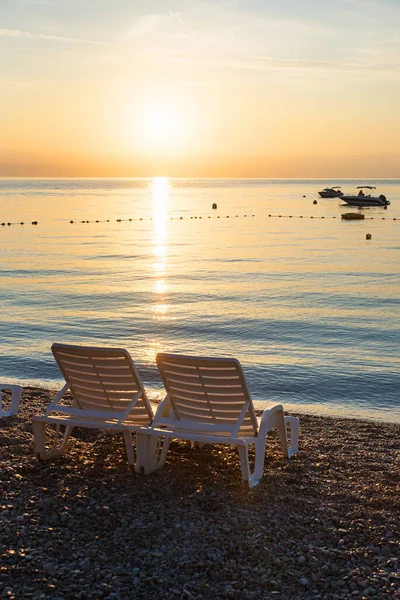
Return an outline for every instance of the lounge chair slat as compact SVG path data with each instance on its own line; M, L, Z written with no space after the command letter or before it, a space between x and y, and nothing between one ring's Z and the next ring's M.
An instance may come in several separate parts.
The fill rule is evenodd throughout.
M90 352L65 352L58 350L58 355L61 360L66 363L71 362L77 362L80 358L84 362L96 361L97 364L116 364L120 362L123 363L128 361L128 356L125 352L121 351L107 355L102 353Z
M74 387L74 389L90 390L95 391L100 391L104 394L104 388L106 388L108 393L119 393L128 394L134 395L138 390L137 386L133 384L118 385L116 382L110 383L106 386L105 383L107 382L90 382L86 380L82 380L71 377L70 382Z
M132 382L132 376L130 372L129 377L110 375L103 375L102 380L103 383L108 386L114 385L118 385L119 387L124 385L129 386L135 386L137 389L137 384L134 382ZM99 383L99 376L93 372L89 374L84 374L68 371L70 381L81 381L89 383Z
M224 396L233 395L241 395L243 398L243 389L240 385L234 384L217 386L213 385L208 385L207 382L204 382L199 379L198 382L190 384L169 377L171 389L184 391L185 390L202 395L205 390L207 394L226 395Z
M240 379L235 373L228 376L222 377L208 377L198 370L195 374L195 372L190 376L176 374L172 371L167 371L170 381L179 381L181 384L198 385L201 383L209 385L214 385L218 387L224 387L235 386L240 385Z
M230 368L210 369L206 368L200 369L185 369L179 365L172 365L165 369L165 373L167 373L172 376L177 374L177 376L182 375L188 377L199 377L200 375L203 377L211 377L225 379L236 379L237 377L236 371L234 368Z
M110 369L118 369L126 367L129 364L126 357L117 357L110 360L105 360L100 358L88 356L84 357L79 355L72 357L67 357L60 355L59 357L63 362L65 366L81 368L89 366L94 365L98 368Z
M237 406L239 409L239 403L235 400L239 400L242 398L240 409L242 407L245 400L243 397L238 395L237 397L227 396L225 397L221 395L220 396L208 395L207 393L207 399L210 404L212 409L214 404L224 404L227 406L232 405L233 409ZM189 400L194 402L200 399L199 395L188 392L178 392L174 390L171 390L173 397L175 402L179 403L180 400ZM203 396L204 399L204 393Z
M79 375L84 376L91 376L95 375L104 377L124 377L128 378L132 373L128 365L123 365L120 367L114 367L105 368L104 366L98 367L96 365L90 364L83 365L79 367L76 365L67 365L63 365L65 371L71 374Z

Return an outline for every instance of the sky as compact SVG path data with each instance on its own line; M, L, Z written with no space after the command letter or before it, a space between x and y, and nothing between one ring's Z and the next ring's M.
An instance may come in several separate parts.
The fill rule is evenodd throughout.
M80 176L97 177L108 176L243 177L400 178L400 0L0 0L0 176Z

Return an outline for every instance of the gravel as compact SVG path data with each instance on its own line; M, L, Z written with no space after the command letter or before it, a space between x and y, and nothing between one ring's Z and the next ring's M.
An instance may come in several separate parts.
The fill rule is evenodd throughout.
M173 442L164 468L146 477L129 473L122 438L77 428L65 455L53 462L40 464L33 454L31 415L41 414L54 394L47 390L26 387L19 415L10 419L0 419L0 598L60 600L102 598L110 600L149 599L283 599L400 598L400 425L301 415L300 454L287 461L281 457L276 435L269 437L265 478L250 493L242 490L239 461L235 449L219 446L190 450L185 443Z

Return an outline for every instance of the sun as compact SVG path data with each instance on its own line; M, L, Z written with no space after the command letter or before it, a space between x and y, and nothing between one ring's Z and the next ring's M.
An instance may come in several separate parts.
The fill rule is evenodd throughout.
M160 106L151 108L146 116L144 125L146 130L146 134L149 140L161 143L164 145L173 142L173 140L179 138L182 133L182 120L177 113L172 110L162 106Z
M140 145L143 151L158 154L172 154L185 150L190 142L193 126L190 113L183 99L168 93L155 94L140 99L132 120L132 110L130 117L131 124L130 131L131 140Z

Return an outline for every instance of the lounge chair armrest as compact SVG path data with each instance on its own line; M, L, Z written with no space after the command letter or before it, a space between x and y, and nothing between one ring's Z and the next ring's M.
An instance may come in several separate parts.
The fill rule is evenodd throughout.
M152 426L156 426L158 419L163 418L170 416L170 413L172 409L170 402L170 394L167 394L165 398L160 402L157 408L153 421Z
M259 435L265 435L271 430L278 427L282 421L283 417L283 406L279 404L267 408L263 411L261 419L259 431Z
M141 396L142 396L142 392L141 390L135 394L124 411L123 412L121 416L118 420L118 423L122 423L129 415L131 411L137 403Z
M62 398L65 394L69 388L69 383L67 382L64 386L58 393L47 409L45 415L46 416L48 416L51 411L56 409L57 405L57 404Z

